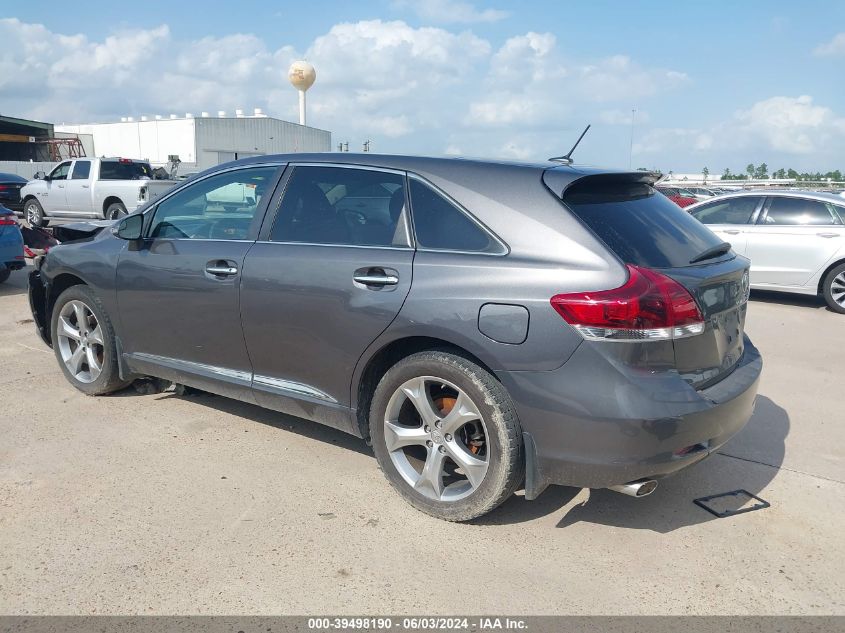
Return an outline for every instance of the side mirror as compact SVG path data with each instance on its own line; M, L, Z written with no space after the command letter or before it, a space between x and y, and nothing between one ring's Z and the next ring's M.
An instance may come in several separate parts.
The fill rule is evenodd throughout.
M44 171L39 171L34 174L34 179L39 180L44 180L46 179L46 175Z
M131 241L137 240L141 238L142 234L144 218L143 214L134 214L121 219L112 229L113 234L119 238L124 240Z

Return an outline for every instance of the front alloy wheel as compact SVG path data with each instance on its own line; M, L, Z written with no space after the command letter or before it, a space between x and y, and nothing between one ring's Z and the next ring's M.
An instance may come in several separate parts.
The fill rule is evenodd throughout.
M81 383L93 383L102 373L105 352L102 328L90 307L78 300L73 300L66 303L59 312L59 320L57 332L57 342L60 355L69 373Z
M46 226L47 222L45 219L43 210L40 204L37 200L31 199L25 204L24 214L27 221L31 227L38 228Z
M62 292L56 300L52 311L50 328L54 351L63 373L73 386L89 395L100 395L110 393L128 386L131 381L120 378L115 335L109 316L96 294L87 285L74 285Z

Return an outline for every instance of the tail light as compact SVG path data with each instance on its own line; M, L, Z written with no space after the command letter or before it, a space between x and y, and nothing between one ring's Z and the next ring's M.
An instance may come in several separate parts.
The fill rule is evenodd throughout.
M141 201L146 201L148 197L148 188L145 186L143 186L139 188L138 200Z
M11 215L0 215L0 226L8 226L17 225L16 219Z
M704 319L692 295L679 283L667 276L653 270L627 264L629 279L623 286L610 290L563 294L552 297L551 306L586 339L628 341L677 339L699 334L704 331Z

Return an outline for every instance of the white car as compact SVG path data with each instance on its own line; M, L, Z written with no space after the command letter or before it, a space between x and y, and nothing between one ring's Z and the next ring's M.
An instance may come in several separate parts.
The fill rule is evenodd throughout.
M725 195L689 206L687 211L730 244L735 252L751 259L750 282L751 288L823 296L831 310L845 314L845 200L836 194L795 191L744 191Z
M683 188L690 192L696 199L701 200L707 200L711 198L716 196L716 193L710 189L706 187L698 186L687 186Z
M175 185L175 180L152 180L152 168L148 162L122 158L79 158L62 162L46 175L41 172L21 189L20 194L23 205L23 214L32 227L46 226L50 217L116 219L133 211L146 202L157 198Z

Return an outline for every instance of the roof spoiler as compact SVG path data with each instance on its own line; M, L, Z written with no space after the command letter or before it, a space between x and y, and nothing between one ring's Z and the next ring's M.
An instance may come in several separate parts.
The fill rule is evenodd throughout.
M593 173L551 168L544 171L542 179L546 187L555 195L562 199L571 188L577 185L577 189L594 188L598 190L626 184L645 184L653 186L662 179L662 175L656 172L641 171L627 172L597 171Z

